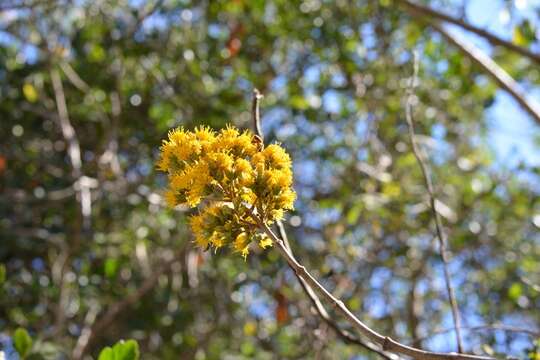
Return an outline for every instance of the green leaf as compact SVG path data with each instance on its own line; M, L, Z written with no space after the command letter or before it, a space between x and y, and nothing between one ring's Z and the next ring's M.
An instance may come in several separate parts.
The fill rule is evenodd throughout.
M119 264L118 260L113 258L110 258L105 261L104 267L104 271L107 278L113 278L116 274L118 270Z
M116 360L135 360L139 359L139 350L137 342L134 340L129 340L125 341L121 341L114 346L113 351L115 351L116 356Z
M309 107L309 103L307 101L303 96L299 95L295 95L291 97L289 101L291 106L294 108L301 110L305 110L306 109Z
M108 347L105 347L100 353L98 359L99 360L113 360L115 359L114 354L112 348Z
M347 222L350 224L355 224L357 221L362 211L362 203L358 203L358 204L354 206L348 211L347 216Z
M526 46L528 43L528 41L520 27L516 26L513 31L513 39L512 37L513 42L514 42L520 46Z
M516 300L521 296L522 292L522 288L521 284L517 283L513 283L515 284L512 284L508 291L508 295L510 298L511 299L515 301Z
M107 347L102 350L97 360L139 360L139 350L137 342L134 340L129 340L125 341L121 340L112 347Z
M6 268L4 264L0 264L0 285L3 285L6 280Z
M27 331L23 328L17 328L13 336L14 347L20 356L24 358L29 352L32 346L32 340L30 336Z

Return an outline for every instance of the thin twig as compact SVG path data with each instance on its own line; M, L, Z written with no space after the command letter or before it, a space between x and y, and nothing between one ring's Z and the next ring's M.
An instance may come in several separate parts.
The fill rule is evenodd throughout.
M73 238L73 243L71 247L66 244L59 259L61 260L61 270L58 279L60 290L56 321L53 334L58 334L62 329L66 320L65 313L65 305L68 299L66 275L73 249L80 247L81 237L81 231L90 227L91 210L91 202L90 179L83 175L82 168L82 162L80 145L75 130L70 121L65 94L59 71L51 68L50 73L56 104L59 126L63 137L67 145L67 150L72 170L72 175L75 180L74 188L78 195L78 200L80 204L80 214L82 217L82 229L81 228L81 218L74 222Z
M127 33L127 38L131 38L138 30L141 25L146 19L150 17L159 10L163 4L164 0L156 0L155 2L148 10L144 11L144 9L139 10L139 11L136 18L134 24L133 22L131 26Z
M321 284L313 277L301 263L297 261L291 253L286 247L284 243L256 214L252 213L252 217L257 222L260 229L276 244L276 248L296 274L300 277L313 289L314 289L326 300L359 332L373 342L381 346L383 350L412 357L419 360L438 360L447 359L466 360L470 359L483 360L494 360L490 357L452 353L444 353L427 351L402 344L387 336L382 335L370 328L361 321L347 308L343 302L335 297Z
M68 62L62 62L61 61L60 66L62 70L72 84L79 90L84 93L88 93L90 91L90 87L78 74Z
M415 97L414 90L417 81L418 69L418 56L415 51L414 55L413 66L414 67L407 92L406 109L406 118L410 141L412 146L412 150L421 170L429 198L431 212L435 223L436 233L438 239L440 254L443 264L444 274L448 297L451 307L458 350L461 354L463 350L462 340L460 331L461 325L461 320L453 286L452 285L449 271L446 245L447 241L440 216L436 208L436 198L429 168L423 158L419 147L416 140L412 111Z
M52 69L50 74L54 92L58 116L58 120L63 137L67 144L68 148L67 152L70 159L72 170L72 174L76 181L76 190L78 190L80 198L81 211L83 218L83 227L87 228L89 227L92 210L91 195L89 183L89 179L83 175L82 168L81 147L74 128L71 123L69 116L64 90L61 78L57 69Z
M263 96L259 91L259 90L255 88L253 89L252 106L252 118L253 120L255 133L260 137L261 141L264 141L264 136L261 124L260 113L260 101L262 100Z
M305 267L298 262L291 251L286 233L282 223L277 223L281 236L279 238L251 209L251 215L261 230L268 235L275 244L278 251L285 259L299 280L305 292L313 303L321 318L336 331L339 336L378 354L387 359L391 358L385 352L407 355L419 360L440 360L445 359L468 360L493 360L492 358L465 354L431 352L419 349L402 344L394 340L387 336L383 336L370 328L362 322L345 306L343 302L335 297L307 271ZM336 321L331 318L313 289L315 289L339 312L345 317L352 326L372 342L378 344L382 349L382 351L367 343L354 337L346 331L340 329ZM258 100L254 101L252 110L255 129L260 128L260 112L258 108ZM259 136L263 135L262 131L256 130ZM257 96L258 91L253 94Z
M540 64L540 54L533 52L526 48L515 44L510 41L505 40L484 29L477 27L466 22L461 19L453 17L428 7L406 0L398 0L398 2L406 7L407 12L414 16L420 15L428 18L433 18L453 24L472 32L484 38L494 45L502 46L521 55L526 57L539 64Z
M303 290L311 302L313 306L323 321L335 331L338 336L348 343L359 345L367 350L375 353L387 360L394 360L391 356L383 351L377 349L375 345L371 343L367 343L359 339L352 334L345 330L340 328L337 322L332 319L317 295L313 290L299 274L291 267ZM261 125L260 112L260 101L264 96L256 89L253 90L252 109L252 116L253 124L257 135L263 142L264 136ZM283 222L279 220L275 222L280 235L280 237L289 253L294 257Z
M485 324L487 325L466 326L462 326L461 329L475 332L480 331L499 331L519 333L523 333L535 338L540 338L540 330L536 329L525 328L500 324ZM453 327L445 329L432 331L431 333L419 339L420 340L425 340L433 337L439 335L447 333L455 330Z
M301 276L291 267L303 290L311 301L314 308L322 320L330 327L331 327L340 338L347 343L355 344L377 354L383 358L388 360L392 360L396 358L394 354L389 354L379 349L373 344L364 342L346 330L340 328L337 322L333 320L322 303L317 295ZM283 225L281 221L277 223L277 225L280 235L281 240L283 240L285 247L290 253L294 257L289 244L288 238Z
M480 66L484 71L498 83L500 87L504 90L527 112L528 112L535 121L540 125L540 107L533 99L527 99L526 93L516 81L492 59L475 46L451 34L441 25L430 21L429 25L438 32L474 62Z

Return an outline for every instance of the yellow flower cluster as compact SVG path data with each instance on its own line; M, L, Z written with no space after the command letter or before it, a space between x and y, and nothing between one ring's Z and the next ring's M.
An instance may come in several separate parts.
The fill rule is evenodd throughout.
M290 157L281 146L274 144L264 147L256 136L247 131L241 132L233 126L229 126L218 133L207 127L200 127L188 132L182 128L172 130L162 146L158 169L168 173L169 187L165 195L167 203L171 206L186 204L191 207L196 207L205 199L205 204L197 215L192 216L190 223L198 245L204 248L212 247L217 249L227 245L246 257L249 252L249 245L256 240L262 248L272 245L272 241L263 234L258 232L257 218L264 223L269 224L283 217L284 211L293 209L293 205L296 195L292 188L292 174Z

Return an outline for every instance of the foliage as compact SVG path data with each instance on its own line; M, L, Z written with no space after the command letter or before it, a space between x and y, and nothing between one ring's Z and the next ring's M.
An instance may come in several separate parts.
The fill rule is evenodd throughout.
M13 336L13 340L14 346L18 354L24 359L29 354L32 347L32 340L30 336L26 330L22 328L17 328Z
M126 337L137 340L143 359L302 358L377 358L373 353L342 341L316 317L294 276L273 250L250 249L256 256L213 256L194 246L188 224L196 211L187 205L168 209L163 192L168 176L154 170L160 144L170 128L182 126L186 132L205 125L220 130L229 122L239 129L251 129L250 96L254 86L265 95L261 108L266 143L280 142L292 159L297 200L283 220L296 256L365 322L382 333L432 350L455 351L454 337L441 332L452 325L424 182L408 141L403 103L410 74L412 49L421 54L414 115L418 141L427 153L439 207L448 237L450 270L464 326L501 325L539 329L540 279L538 144L530 147L529 156L499 154L503 143L493 139L492 128L503 125L510 137L537 136L538 128L517 127L521 114L483 71L422 21L411 17L393 1L207 1L171 0L157 1L29 1L13 10L3 10L14 1L0 1L0 281L0 329L0 333L12 334L20 326L32 334L33 350L45 345L58 358L74 358L79 348L95 359L101 349ZM487 328L464 331L466 351L523 357L533 348L534 335ZM529 60L502 47L484 46L485 51L533 96L540 85L540 69ZM500 0L489 8L505 10L510 20L502 34L533 50L538 49L538 21L534 11L526 16L510 2ZM432 0L420 2L462 18L458 3ZM95 327L87 345L83 339Z
M140 355L139 354L139 350L137 342L133 340L129 340L127 341L120 341L112 347L107 347L102 350L98 356L98 360L138 360Z

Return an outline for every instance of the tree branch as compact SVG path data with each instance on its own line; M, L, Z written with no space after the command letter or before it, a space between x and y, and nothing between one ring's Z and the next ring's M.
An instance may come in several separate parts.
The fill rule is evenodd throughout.
M82 162L80 145L75 130L70 121L64 90L59 72L54 68L50 73L57 109L59 123L62 135L68 146L68 154L72 168L73 177L76 179L76 190L78 190L80 196L81 212L83 217L84 227L88 227L90 222L90 218L92 210L90 186L90 179L83 175L82 170Z
M494 360L490 357L452 353L444 353L427 351L402 344L387 336L382 335L370 328L362 322L347 308L343 302L335 297L321 284L314 278L300 262L298 262L286 247L284 243L256 214L252 214L253 219L256 221L260 229L269 236L276 245L278 251L297 275L303 279L308 285L314 289L336 309L354 328L371 341L381 346L383 350L399 354L410 356L418 360L441 360L445 359L466 360Z
M460 327L462 330L477 331L487 330L488 331L503 331L508 332L523 333L536 338L540 337L540 330L536 329L532 329L519 327L500 324L485 324L487 325L465 326ZM447 329L437 330L432 332L426 336L424 336L419 340L425 340L433 337L439 335L454 331L454 328L449 328Z
M289 265L293 271L305 293L308 297L317 313L325 323L335 331L335 332L344 342L360 346L369 351L374 352L383 358L388 360L392 360L396 358L396 356L385 352L378 349L374 343L367 343L359 339L348 331L341 329L337 322L333 320L322 303L317 295L301 276ZM277 225L280 235L280 237L283 242L285 247L294 258L282 221L278 221Z
M59 300L57 308L56 320L53 334L57 334L62 330L65 320L65 309L68 295L65 277L70 261L72 249L80 246L82 230L88 228L90 224L92 202L90 189L91 179L83 175L82 168L82 162L80 145L76 135L75 130L70 121L65 94L59 71L56 69L51 69L50 74L56 105L58 117L57 118L62 135L67 145L67 150L71 165L73 178L75 179L74 188L78 195L78 201L80 205L80 214L82 217L82 225L80 216L74 223L73 238L73 245L71 249L67 244L62 249L62 253L59 257L60 263L60 271L56 276L60 289Z
M459 354L463 352L462 340L460 331L461 325L461 320L454 289L452 285L448 266L447 249L446 250L447 243L446 236L440 216L436 208L436 199L430 172L429 168L424 160L417 142L414 128L412 112L415 95L414 90L417 81L418 67L418 55L414 53L413 67L414 67L407 92L406 109L406 119L408 127L408 131L413 153L420 167L428 194L432 216L435 223L436 231L436 235L438 239L440 255L443 263L444 275L447 292L452 312L457 345Z
M260 113L260 101L262 100L263 96L259 91L259 90L255 88L253 89L252 106L252 121L253 119L255 133L260 137L261 141L264 141L264 136L261 124Z
M160 9L164 1L165 0L156 0L154 4L152 5L145 12L144 7L140 9L134 22L131 26L127 33L127 38L131 38L138 30L142 23Z
M430 26L437 31L451 43L455 46L468 57L481 67L484 71L498 83L500 87L516 100L516 101L540 126L540 106L532 100L527 100L525 92L521 87L510 75L488 56L475 46L457 38L448 32L442 25L435 23L429 23Z
M406 7L406 11L413 16L422 16L428 19L433 18L451 23L476 34L484 38L494 45L502 46L519 54L528 58L536 63L540 64L540 54L532 52L528 49L515 44L510 41L505 40L483 29L467 23L462 20L443 13L428 7L405 0L397 0L398 3Z
M344 342L358 345L369 351L373 352L385 359L392 360L395 358L381 350L377 349L375 345L371 343L367 343L359 339L352 334L345 330L341 329L337 322L332 319L317 295L306 281L297 273L293 267L290 267L293 271L299 282L303 290L310 300L314 308L323 321L336 332L336 333ZM263 142L264 136L261 125L260 112L260 101L264 96L256 89L253 90L252 109L252 118L255 132ZM276 223L281 239L285 247L294 258L287 235L282 221L278 220Z
M370 328L362 322L345 306L343 302L335 297L308 272L306 268L297 261L291 251L283 224L278 221L277 225L282 238L278 237L257 215L252 212L252 218L256 221L259 228L270 237L271 240L276 244L276 248L285 259L299 280L302 287L314 305L316 310L324 321L335 330L339 336L349 341L353 342L388 359L392 358L384 352L386 351L409 356L419 360L440 360L444 359L467 360L494 360L489 357L470 355L464 354L431 352L419 349L402 344L394 340L387 336L383 336ZM351 334L340 329L336 322L331 318L313 289L315 289L340 313L344 316L353 327L372 342L377 344L382 347L382 352L371 345L355 338ZM260 93L254 90L254 96L252 110L254 125L258 136L262 137L262 131L260 125L259 97Z

